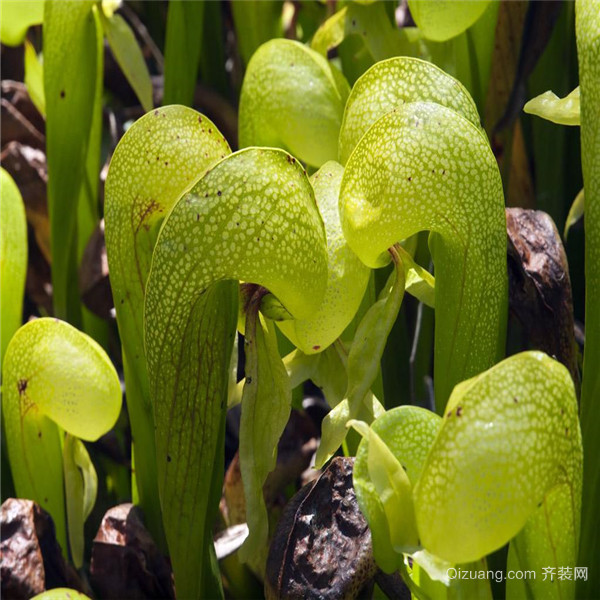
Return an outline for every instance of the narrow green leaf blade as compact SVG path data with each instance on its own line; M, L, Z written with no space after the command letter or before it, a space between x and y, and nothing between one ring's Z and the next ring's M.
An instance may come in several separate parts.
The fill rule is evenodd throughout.
M326 57L329 50L330 50L340 45L346 36L346 20L348 12L348 6L344 6L334 14L327 19L319 28L313 37L311 44L311 48Z
M19 190L12 178L6 170L0 167L0 193L2 200L2 208L0 212L0 278L2 283L0 287L1 318L0 327L1 334L0 357L0 365L3 360L8 343L21 324L27 265L27 228L24 204Z
M29 95L33 103L43 117L46 115L45 103L44 86L43 67L37 55L33 46L29 41L25 40L25 55L24 60L25 76L24 81Z
M326 462L339 447L346 437L348 419L359 419L366 420L370 423L385 410L369 390L375 381L387 339L399 312L404 294L405 279L402 263L399 263L390 278L392 282L382 293L380 298L368 310L358 326L348 357L347 373L348 383L344 401L337 405L324 419L322 425L322 439L315 458L315 463L318 469Z
M91 237L99 223L100 218L98 198L100 180L103 126L104 58L104 37L99 10L94 9L93 13L96 27L96 56L97 64L93 112L86 159L84 179L80 191L77 212L77 261L80 266L82 259ZM93 313L86 307L82 305L82 330L95 339L106 349L109 345L109 323Z
M76 243L76 219L79 194L85 175L85 167L94 103L97 61L96 27L92 10L95 3L91 0L49 0L45 3L44 22L44 86L46 105L46 147L48 167L48 199L51 231L53 296L55 315L78 324L81 317L81 308L77 284Z
M108 17L102 13L101 19L105 34L116 60L129 83L135 92L144 110L149 111L153 108L152 85L148 68L134 34L130 27L118 13Z
M264 325L257 316L256 334L253 348L247 347L246 383L244 387L240 428L240 465L244 486L244 493L249 534L239 552L240 559L245 562L257 555L263 555L265 560L269 529L269 521L263 494L263 486L269 473L274 469L276 463L277 445L289 418L292 400L290 379L279 355L274 325L267 321Z
M336 344L329 347L322 353L318 356L319 360L313 372L310 377L315 385L322 389L329 406L335 407L344 399L344 395L347 388L347 355L339 348L341 344L338 340Z
M350 421L349 425L355 428L368 442L366 457L368 476L381 503L386 520L392 548L397 552L402 549L416 547L418 543L418 535L416 527L411 483L405 471L403 466L377 433L365 423L360 421Z
M344 107L349 91L348 83L320 54L298 42L281 39L276 39L263 44L252 57L247 69L241 93L239 117L239 143L241 148L252 145L281 147L301 160L318 167L326 162L337 158L337 143Z
M406 273L405 290L426 305L433 308L435 307L435 279L429 272L415 262L411 255L399 246L399 253Z
M387 447L404 469L411 486L415 485L419 478L429 450L441 426L441 418L436 414L417 407L402 406L388 411L373 422L370 428ZM354 467L353 478L358 502L369 524L372 533L374 557L378 565L387 572L394 572L402 559L402 549L395 547L393 531L387 517L381 494L371 477L369 465L371 454L371 440L365 436L359 447ZM416 523L413 511L412 515L406 513L397 515L399 519L405 519L409 524L412 520L416 532ZM412 507L412 489L405 487L405 492L410 495L410 506ZM416 547L416 541L412 539L411 544Z
M325 56L329 50L338 46L349 36L360 36L368 51L376 62L394 56L410 54L412 49L406 37L405 31L398 29L390 20L384 3L376 2L366 5L362 5L356 2L350 2L326 21L315 34L311 43L311 47Z
M584 215L585 199L584 189L582 189L575 198L570 208L565 224L563 235L566 242L568 234L571 227L577 223Z
M192 107L202 49L205 6L205 2L191 2L184 0L172 0L169 5L165 46L165 64L163 105L167 105L176 103Z
M243 61L247 66L259 46L273 38L281 37L283 33L281 25L281 18L283 3L278 0L243 0L231 4L238 45Z
M93 508L96 500L98 483L96 472L85 447L79 439L67 434L64 441L63 452L63 466L65 481L66 508L70 547L72 560L77 569L83 565L84 544L84 523Z

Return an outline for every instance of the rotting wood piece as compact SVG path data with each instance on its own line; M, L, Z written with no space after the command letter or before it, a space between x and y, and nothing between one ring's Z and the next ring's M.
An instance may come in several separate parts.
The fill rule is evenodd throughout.
M266 568L265 590L267 599L284 598L288 599L313 598L327 599L356 598L364 587L370 584L377 570L372 553L370 530L358 506L352 483L353 458L334 458L317 480L304 486L287 505L271 544Z
M142 522L140 509L128 503L116 506L108 510L103 519L93 543L90 572L92 584L103 599L121 599L126 598L130 600L152 598L170 599L175 598L171 570L166 560L160 553L146 528Z
M554 357L568 368L579 394L580 380L577 362L577 347L575 341L572 293L566 254L558 232L550 216L544 212L517 208L507 208L509 295L510 310L522 323L532 348L541 350Z
M1 594L3 598L9 598L13 600L28 599L48 589L59 587L66 587L84 591L82 584L73 568L64 559L60 547L56 539L54 524L50 515L36 503L29 500L9 498L2 505L0 512L0 523L2 538L0 549L1 577Z

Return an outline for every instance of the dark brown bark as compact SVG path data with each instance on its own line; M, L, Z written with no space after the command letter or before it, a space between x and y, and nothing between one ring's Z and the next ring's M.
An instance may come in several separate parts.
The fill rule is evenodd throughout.
M511 312L519 319L527 335L531 348L542 350L568 367L578 392L580 382L577 361L577 347L575 342L572 294L566 255L560 237L550 216L543 212L516 208L506 209L508 241L509 298Z

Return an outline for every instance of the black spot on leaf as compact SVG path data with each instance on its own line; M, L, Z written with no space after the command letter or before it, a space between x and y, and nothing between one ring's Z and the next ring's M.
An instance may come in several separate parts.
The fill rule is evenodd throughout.
M17 383L17 388L20 395L24 393L27 389L28 381L27 379L20 379Z

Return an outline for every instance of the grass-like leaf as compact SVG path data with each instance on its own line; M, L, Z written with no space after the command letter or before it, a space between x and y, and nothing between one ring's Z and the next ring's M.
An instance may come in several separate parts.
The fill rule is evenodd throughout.
M101 11L101 20L105 35L117 62L137 96L144 110L149 111L153 108L152 84L147 66L138 43L132 30L122 17L118 13L108 17Z
M50 0L45 3L44 22L44 87L46 106L46 145L48 168L48 200L51 232L53 301L56 316L77 324L81 321L81 308L77 284L76 241L78 199L85 176L86 159L92 120L96 85L97 59L97 33L95 20L92 10L95 4L92 0Z
M165 48L165 60L164 91L163 104L167 105L175 103L192 106L193 102L204 37L203 33L205 8L205 2L189 2L185 0L172 0L169 4Z
M0 351L0 361L2 361L7 347L10 340L21 324L24 292L27 267L27 228L24 204L19 190L12 178L6 170L0 167L0 194L2 198L2 209L0 213L0 278L2 282L0 289L1 316L0 329L1 338Z

